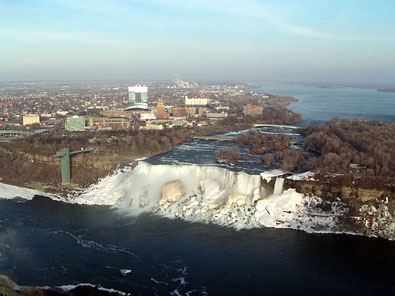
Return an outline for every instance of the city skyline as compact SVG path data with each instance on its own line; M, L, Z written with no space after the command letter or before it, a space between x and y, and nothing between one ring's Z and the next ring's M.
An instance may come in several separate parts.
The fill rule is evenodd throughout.
M119 0L105 1L70 1L66 3L57 0L19 1L0 1L0 81L8 81L128 79L175 79L181 77L188 80L293 81L324 81L394 83L395 69L395 4L388 1L335 1L320 3L313 1L208 1L152 0L130 1Z

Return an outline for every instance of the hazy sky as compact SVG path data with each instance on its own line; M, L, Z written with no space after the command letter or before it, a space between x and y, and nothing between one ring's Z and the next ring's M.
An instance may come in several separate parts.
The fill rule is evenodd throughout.
M200 0L196 1L180 0L0 0L0 80L28 80L167 79L181 77L187 80L228 80L259 81L267 80L300 81L391 82L395 84L395 0L284 0L262 1L248 0Z

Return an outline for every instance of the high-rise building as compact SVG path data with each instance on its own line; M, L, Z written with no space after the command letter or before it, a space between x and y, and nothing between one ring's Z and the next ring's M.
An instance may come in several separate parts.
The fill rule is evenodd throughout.
M157 119L164 119L165 117L164 108L164 104L162 99L159 99L157 105Z
M148 108L147 101L148 103L148 88L145 86L136 85L138 86L128 87L129 99L129 107L137 108L141 108L145 109Z

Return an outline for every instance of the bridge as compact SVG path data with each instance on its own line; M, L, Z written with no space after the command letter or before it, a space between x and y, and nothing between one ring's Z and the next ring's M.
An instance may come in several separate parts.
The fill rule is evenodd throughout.
M194 136L194 139L206 140L210 140L225 141L233 141L233 138L228 137L214 136Z
M253 124L253 127L280 127L293 129L297 129L300 127L294 126L285 125L269 124Z

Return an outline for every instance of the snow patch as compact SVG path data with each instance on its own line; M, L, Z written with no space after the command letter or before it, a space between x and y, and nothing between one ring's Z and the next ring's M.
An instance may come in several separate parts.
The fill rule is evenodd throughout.
M54 195L49 195L46 193L31 189L19 187L2 183L0 183L0 199L9 199L22 198L28 200L32 200L35 195L40 195L47 196L54 200L60 200L59 198Z
M269 171L263 172L260 175L264 181L265 180L268 184L272 179L273 178L283 175L285 173L281 170L277 169Z
M314 173L310 171L309 171L298 174L295 174L291 176L287 177L287 179L298 181L305 180L314 180Z

